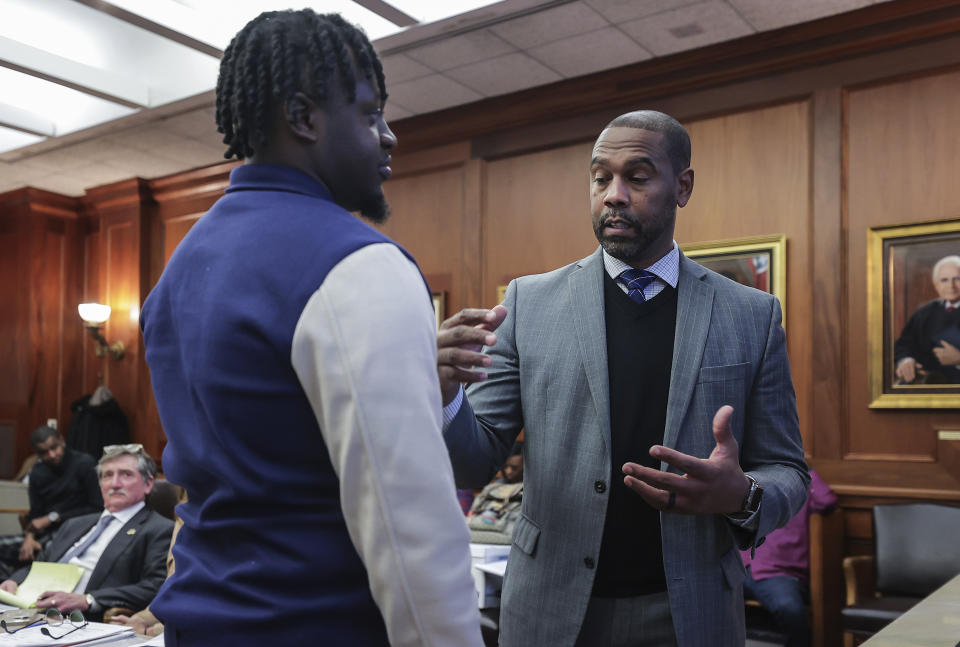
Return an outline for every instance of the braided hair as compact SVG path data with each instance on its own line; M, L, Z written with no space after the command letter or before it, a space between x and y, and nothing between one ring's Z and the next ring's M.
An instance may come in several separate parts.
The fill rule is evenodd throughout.
M328 99L334 77L339 83L349 103L356 99L356 71L377 83L382 102L387 96L382 65L365 33L336 14L318 14L310 9L264 12L251 21L232 39L223 56L216 89L216 122L227 148L224 157L242 159L250 156L265 143L271 108L291 100L296 92L302 92L320 104Z

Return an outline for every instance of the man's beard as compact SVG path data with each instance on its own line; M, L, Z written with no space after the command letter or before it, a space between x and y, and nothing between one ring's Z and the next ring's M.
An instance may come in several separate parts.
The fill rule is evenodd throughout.
M657 217L644 220L639 220L629 215L623 210L606 210L594 225L595 235L603 249L612 256L627 263L642 258L651 245L669 228L676 213L675 209L659 213ZM607 222L615 218L625 221L634 234L631 238L614 234L603 234L603 229Z
M356 209L362 217L375 224L381 224L386 221L390 213L390 209L381 190L374 195L366 196Z

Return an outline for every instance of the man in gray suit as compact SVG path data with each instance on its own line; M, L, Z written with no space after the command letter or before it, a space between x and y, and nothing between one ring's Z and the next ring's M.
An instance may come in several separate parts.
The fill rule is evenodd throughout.
M515 527L501 605L502 646L744 645L742 566L737 549L757 545L767 533L785 524L803 504L808 484L779 304L774 297L723 278L683 256L673 240L676 210L688 202L694 185L688 133L671 116L642 110L618 117L598 136L590 166L592 221L601 248L588 257L551 273L519 278L508 286L504 304L491 310L466 309L445 322L438 335L440 377L448 426L445 434L459 488L485 484L502 462L521 429L525 430L525 489L522 514ZM472 382L463 398L460 381Z

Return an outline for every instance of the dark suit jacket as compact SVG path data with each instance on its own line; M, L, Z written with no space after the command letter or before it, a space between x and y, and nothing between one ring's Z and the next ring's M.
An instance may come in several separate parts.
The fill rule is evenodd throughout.
M101 612L89 614L91 619L96 619L105 609L117 606L137 610L145 608L151 601L166 578L165 560L171 539L173 522L144 507L130 521L125 524L106 547L91 576L85 592L92 594L101 608ZM37 561L55 562L67 552L72 545L99 521L100 512L67 520L54 534L49 545L39 554ZM12 577L19 585L30 571L28 567L18 570Z

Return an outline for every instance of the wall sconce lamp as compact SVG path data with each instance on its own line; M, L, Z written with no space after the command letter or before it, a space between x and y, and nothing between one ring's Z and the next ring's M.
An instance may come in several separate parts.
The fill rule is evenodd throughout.
M119 340L110 345L102 334L101 329L110 316L111 312L111 306L96 303L83 303L78 305L78 311L84 325L97 343L95 350L97 356L102 357L108 353L116 360L122 359L125 351L124 344Z

